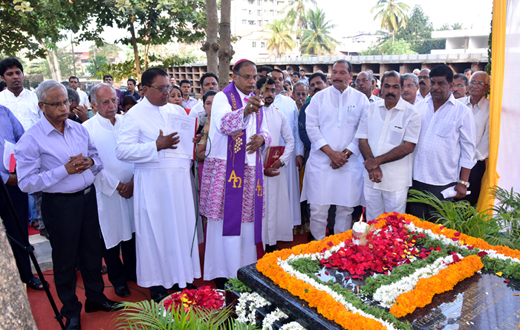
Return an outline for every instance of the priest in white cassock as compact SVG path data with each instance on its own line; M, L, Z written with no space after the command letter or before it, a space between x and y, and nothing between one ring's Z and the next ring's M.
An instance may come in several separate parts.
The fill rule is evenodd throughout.
M304 146L300 138L298 123L298 109L294 100L281 94L283 87L283 72L278 69L273 69L271 75L275 83L276 94L274 104L286 117L292 132L295 144L294 148L286 165L287 167L287 181L289 192L289 197L290 201L289 206L293 226L297 226L301 225L300 187L299 172L303 165ZM282 139L280 145L285 145L285 139Z
M269 77L263 95L263 99L265 103L263 107L264 114L264 118L271 136L271 142L270 147L278 146L282 146L282 138L285 145L284 152L274 162L269 168L264 168L264 194L266 199L265 204L265 215L262 227L264 244L266 253L278 250L277 241L283 241L287 242L293 240L291 214L290 210L287 206L289 203L289 195L286 177L288 173L286 164L289 162L294 146L293 132L283 112L273 105L275 94L275 82ZM263 78L257 81L257 94L259 96L267 78ZM264 158L264 165L269 155L266 151Z
M334 230L336 234L350 229L354 207L363 204L363 166L359 157L360 152L355 134L358 127L361 115L368 105L367 97L349 86L352 76L351 64L345 60L339 60L334 63L332 73L333 86L322 91L314 96L306 110L306 128L312 147L309 158L306 164L302 195L302 201L308 200L310 207L310 230L315 239L319 240L325 238L328 210L331 205L337 205Z
M142 76L144 99L132 108L124 117L117 143L116 153L119 160L135 163L134 182L134 206L136 233L137 273L137 284L143 287L149 287L153 300L160 301L167 293L167 289L177 284L181 289L201 276L197 243L192 247L195 230L195 212L192 188L189 171L192 156L176 154L172 155L172 149L176 149L180 141L177 132L167 133L167 122L170 114L186 117L183 107L168 104L168 94L169 82L167 72L158 68L145 70Z
M264 200L263 189L263 167L260 153L264 148L269 146L270 138L262 109L263 105L260 98L252 94L256 87L257 70L255 64L248 60L238 60L233 69L233 80L223 91L216 94L213 101L209 134L212 149L204 164L200 201L200 213L208 218L207 227L204 269L204 280L215 280L217 287L223 288L227 277L236 277L239 268L256 262L263 255L262 238L262 224Z
M116 295L123 297L130 296L130 291L126 283L129 280L136 280L136 270L135 239L133 235L135 231L133 199L133 186L134 164L117 159L115 151L117 143L118 133L121 129L123 116L117 114L118 101L115 90L110 84L102 83L93 87L91 91L92 105L96 111L96 116L83 123L97 149L104 166L103 170L96 175L94 183L96 190L97 204L104 249L103 253L108 272L108 277L114 288ZM122 254L124 265L121 260L120 254Z

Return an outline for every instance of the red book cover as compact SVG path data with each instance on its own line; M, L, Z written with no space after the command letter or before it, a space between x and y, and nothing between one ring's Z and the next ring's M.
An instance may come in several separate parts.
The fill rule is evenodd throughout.
M264 164L264 168L268 168L271 167L274 162L280 158L286 148L283 146L271 146L273 147L269 147L267 151L267 155Z
M14 155L15 154L11 154L9 168L8 172L9 171L10 173L14 173L15 171L16 165L16 161Z

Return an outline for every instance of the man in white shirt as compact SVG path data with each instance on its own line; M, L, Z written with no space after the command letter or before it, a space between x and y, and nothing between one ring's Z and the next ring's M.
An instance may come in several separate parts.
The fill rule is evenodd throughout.
M32 127L41 117L42 113L38 105L38 99L35 93L26 89L23 86L24 78L23 65L16 59L12 58L8 58L0 62L0 75L7 85L7 89L0 93L0 104L8 108L21 123L25 131ZM40 234L48 238L48 235L41 217L41 192L29 193L29 220L34 227L40 230Z
M134 164L117 159L116 154L117 138L122 125L123 115L117 115L117 98L115 90L110 84L104 83L94 86L91 91L92 105L96 111L96 115L91 119L83 123L89 134L96 148L105 168L96 175L94 182L96 189L98 211L102 240L103 254L107 267L109 280L113 284L116 295L122 297L130 296L130 291L126 283L129 279L136 281L136 268L135 239L133 235L135 231L133 197L133 186ZM120 250L123 258L124 266L120 257Z
M359 155L358 141L355 137L361 115L368 104L367 97L349 86L352 76L352 66L347 60L339 60L334 63L332 73L333 86L315 94L306 110L306 128L312 147L306 166L301 200L309 202L311 211L310 228L312 234L317 240L325 238L328 210L331 205L337 205L334 233L341 233L351 228L352 214L354 207L362 204L363 168Z
M417 92L419 88L419 79L415 74L411 73L407 73L401 76L402 91L401 95L404 100L413 105L415 105L420 101L417 97Z
M79 88L79 78L76 76L70 76L69 79L69 87L76 91L79 95L80 99L79 105L89 107L89 100L87 94Z
M190 96L191 91L192 89L191 85L191 81L186 79L184 79L180 82L180 86L182 93L183 100L182 101L182 106L186 109L192 109L198 102L197 100L191 97Z
M473 116L475 123L476 140L475 165L472 169L468 180L471 188L472 193L464 198L473 205L477 204L481 189L481 181L486 169L486 165L485 161L489 156L489 108L490 102L485 96L489 89L490 79L489 75L483 71L477 71L471 76L471 80L469 84L469 92L470 96L458 99L462 103L472 110Z
M306 70L304 68L300 68L300 77L301 75L300 81L308 85L309 81L307 77L306 76Z
M356 79L356 85L355 89L366 95L369 101L369 103L373 103L380 100L382 99L374 95L373 94L373 89L375 85L375 80L373 76L370 72L366 71L364 71L359 74L358 75Z
M270 135L272 139L271 146L281 146L283 141L285 147L284 151L274 163L268 168L264 168L265 216L263 220L262 231L263 233L262 238L265 245L265 252L271 252L279 249L276 242L281 241L289 242L293 240L291 212L287 206L289 203L289 190L287 184L287 167L285 166L290 160L294 146L294 140L292 128L289 124L287 119L283 113L273 105L275 97L275 82L269 77L263 97L265 104L263 108L266 122ZM257 89L256 94L260 96L260 91L266 82L266 77L257 81ZM264 165L268 155L267 152L264 156Z
M167 120L170 115L186 116L185 111L182 107L168 103L169 81L167 73L159 68L152 68L144 72L141 79L145 98L125 114L117 142L116 155L119 160L135 163L134 180L134 215L136 231L137 279L138 286L150 288L152 299L159 301L167 295L167 289L175 285L182 289L201 276L199 257L197 244L192 248L192 240L195 234L195 210L190 173L191 156L165 152L178 147L179 139L176 132L165 134L168 127Z
M451 91L456 99L460 99L466 97L467 95L469 83L469 79L463 74L459 73L454 75L453 83L453 87Z
M206 72L200 79L201 93L203 97L207 91L211 90L220 91L219 85L219 81L218 76L211 72ZM202 98L193 107L188 115L188 116L193 117L198 117L200 118L205 111L203 107ZM202 123L201 121L201 126L205 126Z
M430 95L430 70L425 68L421 70L419 76L418 75L419 83L419 90L417 93L417 97L418 101L420 101L429 97Z
M429 191L441 200L445 199L440 192L448 188L454 188L456 194L455 198L460 199L465 197L469 186L468 181L471 169L475 164L475 123L470 109L455 99L450 92L453 82L453 71L447 65L438 65L430 72L431 82L431 97L419 103L416 108L422 116L420 137L415 149L414 160L414 168L412 188L419 191ZM431 218L431 212L433 208L421 203L409 203L409 213L427 220Z
M366 204L366 212L367 220L371 220L385 212L405 213L408 189L412 184L413 157L412 153L419 138L421 123L421 117L412 105L400 98L401 90L401 76L395 71L387 71L381 79L383 100L371 104L363 113L356 136L359 140L359 148L365 160L364 183L364 193Z
M299 110L294 100L289 97L282 95L281 92L283 89L283 73L278 69L273 69L271 76L275 83L275 99L273 105L281 111L285 115L293 133L294 143L295 143L294 148L287 163L287 184L289 191L289 207L291 211L291 215L293 226L301 225L300 189L299 175L298 171L302 168L303 164L304 147L299 135L298 122L298 118ZM284 145L284 141L283 138L280 145ZM301 86L300 89L306 86Z

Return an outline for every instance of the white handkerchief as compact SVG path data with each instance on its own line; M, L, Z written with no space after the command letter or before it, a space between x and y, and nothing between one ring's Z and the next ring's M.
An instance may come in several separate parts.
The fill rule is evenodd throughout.
M452 198L456 196L457 192L455 189L455 186L447 188L446 189L441 192L441 193L445 199ZM471 191L467 191L467 194L465 195L470 195L471 193Z

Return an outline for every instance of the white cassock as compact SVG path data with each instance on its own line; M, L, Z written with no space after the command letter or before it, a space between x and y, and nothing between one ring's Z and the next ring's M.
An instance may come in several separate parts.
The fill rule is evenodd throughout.
M169 104L159 107L153 105L144 97L124 118L117 145L117 157L122 160L135 163L134 186L134 199L136 234L137 278L138 286L147 287L160 285L167 288L177 283L182 288L201 276L198 249L196 241L192 250L192 242L195 232L195 217L193 193L189 170L191 158L167 157L165 150L157 151L156 142L160 130L165 132L168 113L186 115L185 110L177 105Z
M134 164L119 160L116 156L115 152L117 144L118 133L121 129L123 117L122 115L116 115L116 121L114 125L107 119L98 114L82 124L87 130L98 152L104 166L103 170L96 175L94 183L96 189L96 193L100 226L104 241L107 249L113 248L122 241L127 241L132 239L132 235L135 231L133 197L128 199L121 196L116 189L120 182L124 184L132 180L134 173Z
M289 192L289 200L290 198L289 206L291 213L293 227L301 224L300 192L299 173L296 164L296 156L303 156L304 152L304 147L299 135L298 120L298 109L294 100L289 97L280 94L275 97L273 105L283 112L291 129L292 134L294 138L294 150L290 155L289 160L286 164L287 177L287 181ZM282 139L280 145L285 145L284 139Z
M86 108L90 107L90 103L88 97L88 96L85 92L78 88L76 90L78 94L80 97L80 101L79 105L84 105L88 107Z
M262 228L262 233L263 243L267 245L276 245L278 241L293 241L291 213L287 206L289 203L289 196L286 177L288 172L287 166L278 169L280 175L273 177L268 177L264 175L265 209L265 215ZM279 157L286 165L294 149L294 140L292 130L283 112L272 105L268 108L264 107L265 120L267 124L271 138L271 146L280 146L283 138L285 142L285 148L284 153Z
M225 189L228 139L228 134L235 134L246 129L247 142L256 132L256 126L257 114L251 114L244 117L244 108L233 111L224 92L218 92L213 99L209 137L211 141L211 151L209 156L205 159L201 190L201 214L207 217L206 244L204 266L204 280L210 280L221 277L236 277L238 269L257 261L257 253L254 236L254 208L256 153L251 154L246 153L245 160L243 205L238 207L242 207L242 219L240 236L223 236L223 224ZM260 128L260 133L264 138L265 144L257 151L261 152L270 145L270 137L266 123L263 119ZM248 103L244 99L251 96L237 90L244 104Z
M306 110L306 128L312 146L306 166L301 201L307 200L310 204L325 205L337 205L351 207L361 205L362 199L363 173L364 168L359 157L360 153L358 145L358 140L354 138L364 108L368 106L368 100L365 95L349 87L342 93L332 86L316 94L312 99ZM324 152L319 149L328 144L333 150L340 152L347 148L354 153L343 167L334 170L330 165L331 160Z

